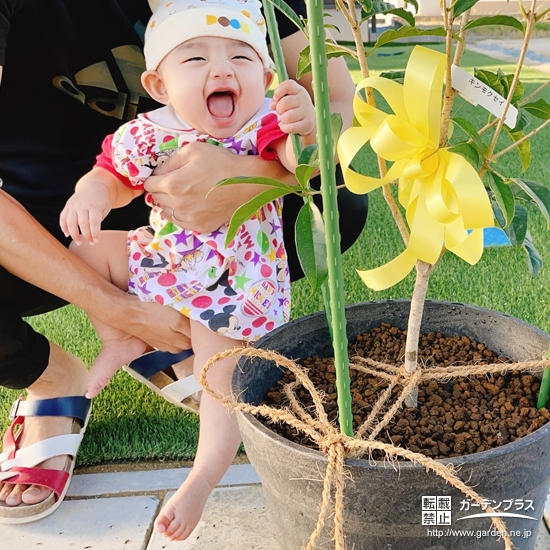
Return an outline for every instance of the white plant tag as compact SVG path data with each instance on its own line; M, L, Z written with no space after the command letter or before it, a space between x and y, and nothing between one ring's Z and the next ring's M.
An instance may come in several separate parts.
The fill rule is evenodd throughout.
M474 105L481 105L491 113L497 117L501 117L506 99L477 78L461 68L453 64L451 67L451 77L452 87L466 99ZM517 121L518 109L511 104L508 108L504 122L511 129L515 127Z

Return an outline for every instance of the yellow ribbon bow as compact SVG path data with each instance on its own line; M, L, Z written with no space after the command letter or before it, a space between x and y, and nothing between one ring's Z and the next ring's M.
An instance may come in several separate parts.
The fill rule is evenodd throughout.
M439 147L445 55L417 45L413 50L407 65L403 85L384 77L368 77L357 85L357 93L369 86L379 91L393 110L393 114L388 114L369 105L356 94L353 107L359 125L346 130L338 141L338 153L346 186L354 193L363 194L398 179L398 200L405 209L410 232L409 243L405 251L383 266L367 271L358 271L365 284L374 290L386 289L403 279L413 268L418 259L434 265L444 247L472 265L480 259L483 251L483 228L494 225L490 202L483 183L476 171L462 156ZM378 156L393 163L383 179L361 175L350 168L350 163L361 148L368 141Z

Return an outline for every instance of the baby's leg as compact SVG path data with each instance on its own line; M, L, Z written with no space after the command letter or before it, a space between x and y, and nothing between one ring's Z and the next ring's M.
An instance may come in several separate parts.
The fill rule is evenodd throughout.
M125 332L103 324L97 317L89 316L91 321L103 343L101 350L92 364L86 397L91 398L95 397L120 367L143 353L146 348L146 344L137 338L129 335ZM128 278L127 233L120 231L102 231L99 243L92 245L83 242L80 246L72 244L70 248L73 253L78 256L106 279L110 281L122 290L127 291Z
M231 464L237 452L241 439L234 413L220 404L203 391L200 406L200 428L198 449L193 468L186 480L161 511L155 522L156 532L163 533L169 540L184 540L189 536L199 521L208 497L219 482ZM241 345L240 341L229 339L211 331L206 327L196 322L191 321L191 338L195 356L195 376L199 380L200 371L209 358L219 352ZM229 394L231 376L238 358L232 357L219 362L210 369L208 375L209 385L215 390L223 394Z

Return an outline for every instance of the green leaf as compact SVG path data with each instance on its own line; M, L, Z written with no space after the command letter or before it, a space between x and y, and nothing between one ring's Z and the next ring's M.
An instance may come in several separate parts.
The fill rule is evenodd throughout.
M513 74L503 74L499 68L499 73L500 78L503 83L504 87L504 93L502 94L506 99L509 94L514 76ZM524 87L520 80L518 81L514 90L511 101L512 105L517 105L524 93Z
M305 27L302 21L292 8L283 0L266 0L271 2L271 3L291 20L300 30L304 31Z
M531 121L529 116L528 116L526 111L521 107L518 110L518 115L515 127L510 131L515 132L519 132L523 130L529 126Z
M389 10L385 12L381 12L381 13L394 15L403 19L412 27L415 27L416 22L414 14L403 8L394 8L396 9Z
M318 169L319 165L318 149L316 144L312 144L302 149L295 171L295 176L301 188L304 195L308 193L310 189L309 182L315 170Z
M452 118L452 122L463 130L466 134L473 142L478 152L481 154L483 150L484 146L483 142L481 138L477 129L469 120L458 117Z
M310 47L308 46L300 52L297 70L297 78L299 79L305 74L311 71ZM352 53L347 48L340 46L329 40L325 44L327 59L344 56L353 57Z
M452 5L453 18L456 18L463 13L474 6L479 0L456 0Z
M295 170L295 176L298 182L303 190L307 190L309 186L308 187L308 183L312 177L317 167L313 165L305 164L299 164Z
M522 246L527 232L528 220L528 214L526 209L521 206L516 204L514 217L511 223L504 230L513 246L518 247Z
M367 12L371 10L372 10L373 2L373 0L358 0L358 2L360 5L362 9L362 10Z
M525 172L531 163L532 157L531 152L531 148L529 140L525 140L515 147L514 151L518 154L522 167L522 172ZM509 130L505 124L503 127L510 138L514 142L516 142L523 137L524 137L524 133L521 131L513 131Z
M332 147L333 153L336 157L337 150L337 146L340 135L342 130L343 124L342 116L338 113L331 113L331 125Z
M528 268L533 278L537 276L543 266L543 261L539 253L535 247L532 241L531 235L528 230L526 236L524 240L523 247L527 254L527 260Z
M374 45L367 53L368 56L379 47L404 37L405 38L423 36L445 36L447 31L442 27L438 27L431 29L422 30L415 27L410 27L404 26L396 30L391 29L384 32L378 37L378 39Z
M308 200L302 207L297 217L295 229L297 254L303 271L314 293L318 291L326 278L328 274L326 262L326 247L324 235L325 234L322 216L318 208L312 200Z
M225 242L226 247L234 239L243 223L249 219L262 207L280 197L281 197L286 195L293 191L284 191L281 187L264 191L237 209L230 220L228 231Z
M501 224L501 227L507 227L511 222L514 216L515 210L515 202L514 195L509 185L499 176L493 172L489 172L486 176L490 188L493 193L495 201L504 218L504 224ZM496 219L501 219L498 215Z
M298 59L298 67L296 71L296 78L300 78L311 71L311 66L310 49L308 45L300 52L300 56ZM325 41L325 50L327 53L327 59L334 57L343 57L341 56L353 57L353 56L349 49L334 43L330 40Z
M304 148L301 152L300 156L298 160L298 164L307 164L317 166L319 165L318 149L316 144L311 144Z
M549 227L550 227L550 190L547 185L538 182L517 178L510 180L520 187L528 196L541 212L545 218Z
M550 104L543 99L540 99L535 102L529 103L522 106L523 110L524 109L532 115L540 119L545 120L550 119Z
M478 152L474 146L465 142L460 142L448 148L448 151L451 152L456 153L464 157L474 168L478 169L480 164L480 156Z
M483 26L491 26L495 25L508 26L514 28L518 30L524 35L525 30L522 23L513 17L506 15L495 15L493 16L487 16L478 18L470 21L464 26L463 31Z
M504 217L504 214L499 206L496 202L495 200L491 200L491 205L496 224L499 228L504 229L506 225L506 221Z
M361 22L362 22L378 14L392 14L402 18L406 21L413 27L415 26L415 22L414 15L402 8L399 8L392 4L381 0L370 0L372 1L359 0L359 4L362 6L361 15Z
M404 80L405 72L405 70L394 70L392 71L382 72L378 75L381 77L387 78L391 80L394 80L399 83L403 84Z
M323 26L325 26L325 29L333 30L336 31L337 34L341 34L341 32L340 28L333 24L329 24L327 23Z
M505 98L508 96L514 76L513 74L504 74L500 68L496 73L486 70L474 68L474 76L493 90ZM512 96L511 103L517 107L520 100L524 93L524 87L522 83L518 82Z
M408 4L412 5L414 7L415 13L418 13L419 9L419 5L417 1L418 0L405 0L405 3Z
M239 184L252 184L265 185L285 191L284 194L295 193L300 193L300 186L291 186L273 178L263 177L257 177L239 176L241 177L227 178L222 180L215 185L213 189L223 186Z
M504 95L504 86L500 79L498 74L487 70L479 69L474 68L474 76L489 87L501 95Z

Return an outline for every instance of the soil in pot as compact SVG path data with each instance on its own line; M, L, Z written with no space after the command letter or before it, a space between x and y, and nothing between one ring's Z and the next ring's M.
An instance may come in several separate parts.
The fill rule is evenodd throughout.
M420 384L418 396L418 408L402 408L388 425L376 438L380 441L396 444L435 459L468 455L504 445L535 431L550 420L550 412L545 408L537 410L536 403L540 383L536 376L522 372L456 378L446 383L430 381ZM439 333L430 333L421 336L419 348L419 361L424 368L471 364L480 365L510 361L506 357L498 356L481 343L463 336L445 337ZM404 355L406 332L386 323L365 334L357 335L349 347L349 355L365 357L388 364L400 364ZM385 379L351 369L352 406L355 431L364 421L387 384ZM326 395L325 408L330 419L336 422L337 414L334 365L332 360L313 357L302 361L315 387ZM284 404L285 398L281 391L281 386L293 380L293 376L287 372L267 394L264 403L276 407ZM315 448L315 444L288 426L266 423L272 430L293 442ZM313 404L307 390L298 390L298 398L306 408ZM393 401L401 390L398 386L393 392ZM372 458L379 460L384 459L374 453Z

